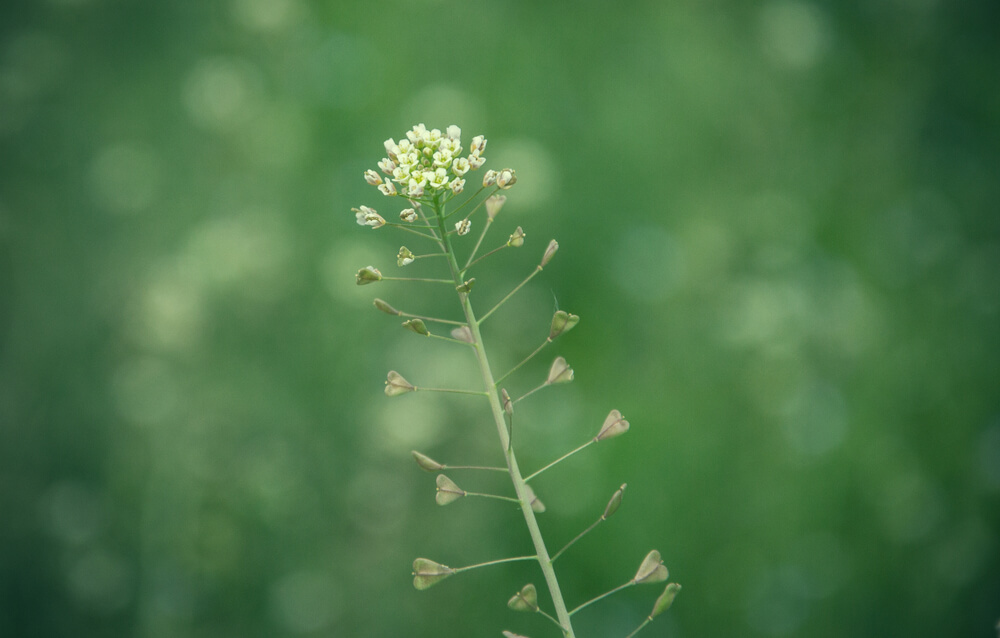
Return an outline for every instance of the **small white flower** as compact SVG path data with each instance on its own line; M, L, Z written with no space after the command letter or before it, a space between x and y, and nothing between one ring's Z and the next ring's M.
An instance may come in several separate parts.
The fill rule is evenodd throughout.
M414 208L408 208L400 211L400 219L405 222L411 223L417 220L417 214Z
M438 147L438 151L447 151L454 157L460 154L462 147L459 139L445 138L441 140L441 141Z
M391 182L387 181L377 186L378 188L384 195L389 196L393 196L397 195L397 191L395 187Z
M466 158L459 157L455 159L452 163L452 172L458 176L462 176L470 170L471 166Z
M436 168L448 168L452 163L452 157L451 152L439 150L433 154L433 166Z
M468 157L468 161L470 165L471 169L475 170L481 167L485 162L485 158L480 157L479 153L477 151L473 151Z
M488 187L494 185L496 182L497 177L497 173L494 169L490 169L484 174L483 181L483 186Z
M397 160L400 166L408 169L416 165L419 161L419 155L416 150L412 150L404 153L400 152L397 156Z
M374 171L369 169L365 171L364 176L366 182L371 185L378 185L382 183L382 178Z
M514 185L517 180L515 172L513 169L502 169L497 175L497 181L496 179L497 186L502 189L507 189Z
M456 125L451 125L447 127L446 132L447 137L453 140L459 140L461 136L461 128Z
M467 218L456 223L455 227L457 234L461 236L469 233L471 229L471 223Z
M448 183L448 173L446 169L442 168L438 168L433 173L427 172L423 173L427 178L428 183L431 188L438 189L445 187Z
M414 144L427 138L428 133L423 122L414 126L410 131L406 133L408 140Z
M385 140L384 145L386 152L390 158L395 157L399 151L398 147L393 139L389 138L390 139Z
M419 198L423 196L426 180L421 179L420 181L411 177L407 187L407 196L411 198Z
M401 139L396 148L396 155L408 153L415 151L415 147L411 141L407 139Z
M462 192L464 188L465 183L465 179L459 177L455 177L448 185L454 194L458 194Z
M394 161L388 158L384 158L377 163L379 167L386 175L391 175L397 166Z
M392 174L394 181L401 184L405 184L410 178L410 170L408 166L398 166L393 170Z
M363 205L358 209L352 209L356 214L357 223L364 226L365 225L370 226L374 229L385 225L385 220L372 208Z
M430 130L425 138L425 142L426 142L436 147L442 138L442 134L440 130L435 128L435 129Z
M487 141L484 136L480 135L474 137L471 143L470 147L470 151L480 155L484 151L486 147Z

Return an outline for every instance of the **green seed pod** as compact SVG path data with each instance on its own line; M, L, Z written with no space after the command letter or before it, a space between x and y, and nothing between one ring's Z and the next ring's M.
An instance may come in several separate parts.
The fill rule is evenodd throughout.
M417 558L413 564L414 587L419 590L425 590L444 579L454 574L455 570L431 560L422 558Z
M652 612L649 617L653 618L666 611L671 607L678 592L682 589L681 585L674 583L669 583L666 587L663 593L659 596L654 605Z
M535 586L529 583L525 586L508 601L508 607L513 610L524 612L537 612L539 608L537 601L537 592Z

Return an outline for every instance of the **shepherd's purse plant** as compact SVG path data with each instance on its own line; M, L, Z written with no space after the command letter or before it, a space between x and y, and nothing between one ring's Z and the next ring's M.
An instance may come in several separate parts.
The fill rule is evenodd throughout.
M555 357L545 378L537 387L514 399L500 384L578 323L579 317L559 309L553 315L548 333L539 346L508 371L498 377L491 365L480 327L552 260L560 245L552 239L528 275L496 303L484 309L474 302L476 278L469 275L483 267L489 257L503 250L521 248L527 235L519 226L495 246L479 254L506 200L504 193L517 183L515 169L486 170L480 181L467 189L474 172L484 166L487 140L482 136L473 137L465 154L459 127L450 125L444 132L417 124L397 142L390 138L383 143L387 155L378 162L378 170L366 170L363 179L387 197L394 211L391 222L369 205L353 209L358 224L375 229L392 227L404 233L412 247L400 246L395 260L400 270L425 257L440 262L443 275L436 278L389 276L374 266L363 267L355 273L358 286L384 282L411 282L415 285L445 285L455 290L460 318L454 319L402 311L380 299L373 300L377 310L403 319L402 326L418 335L463 344L475 358L482 386L477 389L426 387L412 383L397 370L388 371L384 393L390 398L416 392L445 392L466 394L484 400L496 431L504 466L445 465L418 451L411 452L419 468L436 474L436 501L441 507L467 497L483 497L516 503L520 509L535 553L453 568L435 560L420 557L413 561L413 585L421 591L464 571L509 562L528 561L537 563L551 602L541 602L536 586L529 581L506 602L512 611L537 613L549 619L565 638L575 638L574 614L608 596L631 586L668 581L668 571L657 550L648 551L630 580L591 599L572 606L565 601L555 563L575 542L618 511L627 485L622 484L612 495L597 520L552 554L536 520L547 509L531 487L531 480L589 446L627 433L630 425L618 410L611 410L587 441L526 476L519 466L514 445L515 407L526 397L545 388L571 382L575 372L563 357ZM444 471L500 471L509 475L514 496L467 492ZM668 583L648 614L626 638L631 638L670 607L681 585ZM528 638L505 629L505 638ZM481 228L474 243L470 237L474 225ZM405 371L409 378L418 378L419 371Z

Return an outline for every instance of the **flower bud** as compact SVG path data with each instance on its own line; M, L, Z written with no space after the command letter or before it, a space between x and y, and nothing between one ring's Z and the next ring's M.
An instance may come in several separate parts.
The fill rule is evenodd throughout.
M387 376L385 394L390 397L396 396L405 393L414 391L417 389L408 382L396 371L390 371Z
M466 492L462 490L453 481L443 474L439 474L436 480L437 490L435 498L437 504L442 506L447 505L465 496Z
M539 608L537 600L537 591L534 585L530 583L526 585L508 601L508 607L514 611L527 612L537 612Z
M488 187L494 185L496 182L497 176L497 172L492 169L486 171L483 178L483 187Z
M386 196L397 196L397 191L394 184L390 181L386 181L378 185L378 190L382 192Z
M455 228L458 235L463 236L469 233L471 229L471 221L467 219L463 219L455 224Z
M505 389L501 389L501 393L502 405L505 412L508 416L512 416L513 412L513 403L509 395Z
M553 238L548 245L541 261L540 266L544 268L549 262L557 251L559 247L558 243Z
M538 499L530 485L525 484L526 497L528 498L530 507L536 513L544 513L547 509L540 499Z
M407 247L403 246L399 249L397 256L397 266L402 267L408 265L414 261L415 256Z
M408 208L401 211L399 216L402 221L409 223L411 223L417 220L417 216L416 212L414 208Z
M656 601L649 618L654 618L670 608L676 596L682 588L678 583L669 583L666 587L664 591Z
M379 168L387 175L392 175L397 166L394 161L388 158L384 158L378 162Z
M471 331L468 326L464 325L451 330L451 335L453 338L470 344L474 343L474 338Z
M370 169L365 171L364 176L366 182L370 185L377 186L382 183L382 178L373 170Z
M667 568L664 566L659 553L657 550L652 550L645 558L642 563L633 580L634 583L641 584L661 582L668 579L669 575Z
M376 298L374 301L374 306L379 310L387 314L397 316L401 315L401 312L397 310L383 300Z
M508 189L516 183L517 179L514 169L508 169L503 169L497 174L496 181L497 186L501 189Z
M463 293L469 293L475 283L475 278L471 278L458 286L456 286L456 291Z
M521 247L524 243L525 234L520 226L518 226L514 233L510 235L507 245L509 247Z
M356 220L359 225L372 227L373 229L382 227L387 222L379 215L375 209L363 205L359 208L354 208L350 209L356 214Z
M608 503L604 512L601 518L605 520L615 513L620 506L623 498L623 493L628 484L623 484L613 495ZM418 454L415 451L414 454Z
M557 337L575 327L579 320L578 316L560 310L555 312L552 321L550 331L549 340L553 340Z
M506 197L502 195L493 195L485 200L484 205L489 219L493 220L502 208L506 200Z
M382 276L379 270L372 266L368 266L359 270L356 274L356 281L357 285L364 285L376 282L382 280Z
M443 469L444 465L437 462L425 455L415 450L410 452L411 453L419 467L429 472L436 472Z
M458 194L463 191L466 180L458 177L457 177L447 184L449 188L454 194Z
M555 359L550 369L546 382L547 385L569 382L573 380L573 371L564 358L560 356Z
M414 561L413 565L414 587L419 590L425 590L444 579L454 574L456 572L451 568L431 560L423 558L419 558Z
M424 321L418 318L413 318L402 323L403 327L416 333L425 336L430 336L430 333L425 324Z
M623 418L621 414L617 409L613 409L606 418L598 434L595 438L596 442L618 436L628 431L630 426L629 422Z

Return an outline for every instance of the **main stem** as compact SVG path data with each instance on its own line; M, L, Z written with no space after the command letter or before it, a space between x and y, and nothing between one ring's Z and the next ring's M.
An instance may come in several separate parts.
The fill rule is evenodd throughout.
M486 352L478 322L467 293L458 293L465 317L473 338L473 345L494 420L505 456L509 474L516 492L536 553L537 559L552 598L558 620L563 630L564 638L576 638L571 622L551 560L539 528L527 489L527 485L519 469L513 448L509 444L509 437L500 398ZM458 265L449 236L444 225L443 205L436 205L435 209L445 250L455 285L461 285L463 272Z

